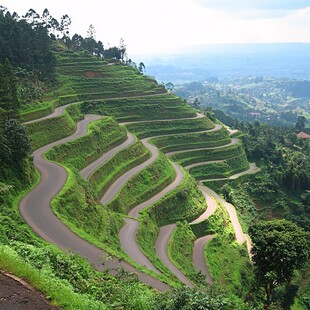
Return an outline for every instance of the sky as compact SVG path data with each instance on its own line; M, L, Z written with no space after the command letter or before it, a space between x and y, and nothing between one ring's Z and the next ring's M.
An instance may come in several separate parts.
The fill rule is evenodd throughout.
M90 23L95 27L97 40L101 40L105 46L118 46L120 38L124 38L129 55L167 55L175 53L181 53L195 46L210 44L255 43L304 42L310 43L310 0L89 0L85 1L61 0L46 1L42 0L0 0L0 4L8 8L10 12L16 12L22 16L31 8L41 15L46 7L52 16L58 19L64 14L68 14L72 20L70 34L78 33L85 36Z

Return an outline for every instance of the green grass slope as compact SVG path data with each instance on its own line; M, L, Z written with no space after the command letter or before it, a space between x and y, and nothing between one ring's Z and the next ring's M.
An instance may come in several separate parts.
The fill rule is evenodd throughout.
M55 147L45 154L46 158L52 161L56 161L63 164L68 167L77 169L79 171L95 160L109 150L127 139L127 133L124 127L119 126L112 117L106 117L106 118L93 122L88 127L88 132L85 136L61 145Z

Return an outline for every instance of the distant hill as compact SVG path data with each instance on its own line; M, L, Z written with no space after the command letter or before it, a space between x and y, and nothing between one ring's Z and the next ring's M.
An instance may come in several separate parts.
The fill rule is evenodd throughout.
M208 45L196 47L181 54L164 57L150 57L144 60L147 66L147 74L154 76L159 80L165 82L169 81L174 83L191 81L204 80L216 77L220 79L225 79L240 76L247 76L251 75L260 76L284 77L294 79L310 79L310 43L280 43L276 44L256 44Z

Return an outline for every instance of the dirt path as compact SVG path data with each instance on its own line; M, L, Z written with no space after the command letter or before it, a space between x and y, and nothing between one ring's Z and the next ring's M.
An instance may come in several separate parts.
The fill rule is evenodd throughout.
M168 245L174 230L176 228L176 224L172 224L170 225L164 226L160 228L160 230L155 246L156 250L156 254L162 261L179 280L187 286L191 288L195 287L194 286L191 281L189 281L187 277L173 264L168 255Z
M43 158L43 153L55 146L77 138L87 133L87 126L90 122L101 118L101 116L93 115L86 115L84 120L78 123L76 132L71 136L45 146L37 150L33 153L34 159L34 164L41 174L41 182L21 200L19 207L22 215L26 222L34 231L37 234L45 240L54 244L64 251L72 251L78 253L85 258L99 270L109 269L113 274L113 270L122 267L126 271L136 273L141 281L159 290L163 291L169 289L167 285L156 279L136 269L124 261L120 262L116 257L106 260L110 255L102 250L94 246L76 235L61 221L54 215L50 207L50 203L54 196L60 192L64 185L67 179L67 174L65 169L59 165L48 161ZM105 260L104 267L101 259Z
M214 235L206 235L196 240L194 244L193 259L193 263L197 272L200 272L205 275L206 282L212 285L214 282L212 277L208 269L206 264L206 260L204 255L204 251L206 243L212 239Z
M0 272L0 309L3 310L55 310L60 308L53 306L47 301L45 297L33 288L22 280L17 278L17 277L6 274Z

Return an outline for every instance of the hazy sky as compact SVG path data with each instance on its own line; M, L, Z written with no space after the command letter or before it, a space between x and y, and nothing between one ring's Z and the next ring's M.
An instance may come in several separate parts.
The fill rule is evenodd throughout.
M0 0L0 4L7 7L11 12L15 11L20 15L24 15L30 7L40 14L47 7L52 15L59 20L62 14L67 14L72 18L71 35L77 32L85 36L89 25L93 24L96 30L97 36L104 44L118 45L120 38L124 38L129 55L166 54L184 51L194 45L225 43L259 43L282 42L310 42L310 0L303 1L295 0L90 0L86 1L58 0L49 1L39 0Z

